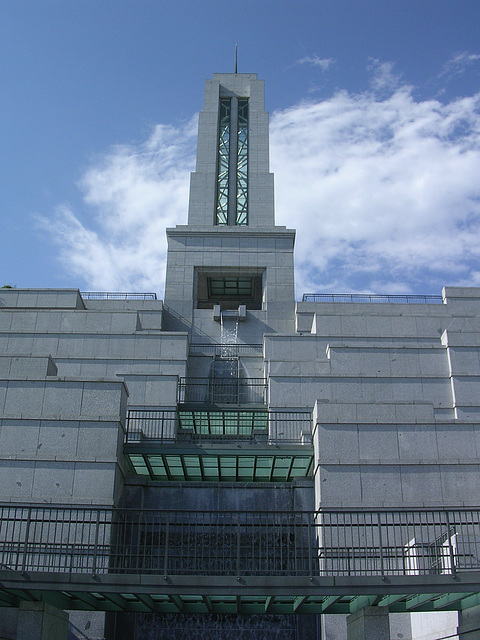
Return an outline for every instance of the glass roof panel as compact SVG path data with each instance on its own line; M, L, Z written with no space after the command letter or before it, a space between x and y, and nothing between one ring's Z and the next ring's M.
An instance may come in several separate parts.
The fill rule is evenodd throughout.
M270 481L281 482L289 481L296 477L305 477L311 464L311 455L300 455L241 455L231 452L223 455L181 454L167 453L163 456L144 454L148 461L147 465L142 455L130 454L130 459L137 474L150 476L149 468L155 479L164 480L197 481L201 480L220 481L229 481L266 482Z
M275 468L289 468L291 463L291 456L286 457L282 456L277 456L275 459Z
M187 479L193 480L197 480L202 479L202 474L200 465L200 461L198 456L184 456L184 462L187 474Z
M169 478L166 472L158 472L156 473L155 474L155 480L164 481L169 480Z
M272 456L259 456L257 459L257 468L271 468L272 464L273 461Z
M136 473L140 475L150 475L148 469L142 455L130 455L130 460L134 468Z
M182 468L182 464L181 461L180 456L176 455L166 455L165 458L169 467L170 470L180 468Z
M222 476L224 472L227 473L232 471L233 470L236 474L237 463L237 459L234 457L221 457L220 460L220 466L222 474Z

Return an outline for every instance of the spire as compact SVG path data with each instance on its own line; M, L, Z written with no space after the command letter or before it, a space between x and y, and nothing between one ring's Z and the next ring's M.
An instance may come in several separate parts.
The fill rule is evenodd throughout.
M237 74L237 44L235 44L235 51L234 68L234 73Z

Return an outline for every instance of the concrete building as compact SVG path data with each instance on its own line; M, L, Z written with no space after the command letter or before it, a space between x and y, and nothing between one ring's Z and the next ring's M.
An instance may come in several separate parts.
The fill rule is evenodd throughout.
M480 462L480 288L445 288L441 296L350 296L310 294L295 304L293 257L295 232L275 225L263 83L255 74L216 74L206 84L204 111L200 114L196 172L192 173L188 223L167 230L168 254L164 303L151 294L82 294L77 290L0 289L0 640L56 640L68 637L87 640L134 640L240 638L250 640L394 640L474 639L480 637Z

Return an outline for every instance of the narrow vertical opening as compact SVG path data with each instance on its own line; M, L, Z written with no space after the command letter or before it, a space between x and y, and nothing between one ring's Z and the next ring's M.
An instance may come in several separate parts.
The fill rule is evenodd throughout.
M236 225L244 226L248 224L248 99L238 99L238 106L237 141L236 202Z
M248 98L234 98L220 98L219 105L219 125L217 163L217 194L215 222L217 225L242 226L248 225L248 144L249 122L249 109Z
M229 174L231 115L231 98L221 98L219 106L219 123L218 146L217 169L217 192L216 225L228 225L229 183Z

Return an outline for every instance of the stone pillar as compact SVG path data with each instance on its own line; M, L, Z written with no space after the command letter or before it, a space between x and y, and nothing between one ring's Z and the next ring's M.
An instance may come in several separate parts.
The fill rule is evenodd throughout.
M387 609L382 607L365 607L352 614L347 617L347 640L390 640L389 615Z
M17 640L67 640L68 632L68 614L46 603L38 602L22 602L18 611L17 630Z
M462 611L459 616L459 625L457 630L458 636L460 640L475 640L479 638L480 634L480 606L476 606Z

